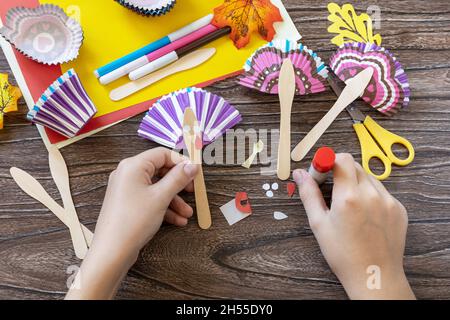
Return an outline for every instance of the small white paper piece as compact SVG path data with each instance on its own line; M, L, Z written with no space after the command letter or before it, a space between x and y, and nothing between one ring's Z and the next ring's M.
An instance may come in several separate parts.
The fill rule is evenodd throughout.
M273 183L272 186L272 190L276 191L277 189L278 191L279 187L278 183Z
M263 151L264 149L264 144L260 139L258 142L254 144L253 148L253 152L249 157L242 165L245 168L249 169L255 160L257 155Z
M220 209L228 223L231 226L244 219L251 215L252 214L248 214L240 212L236 207L236 200L234 199L232 200L221 207L220 208Z
M273 198L274 195L272 191L270 190L266 192L266 196L269 198Z
M263 185L262 188L266 191L270 190L270 184L267 183Z
M276 211L275 213L274 211L274 219L277 220L283 220L288 218L289 217L285 214L281 212Z

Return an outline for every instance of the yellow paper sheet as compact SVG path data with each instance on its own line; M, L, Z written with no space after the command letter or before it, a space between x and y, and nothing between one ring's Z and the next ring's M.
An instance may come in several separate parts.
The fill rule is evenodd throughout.
M162 17L143 17L123 7L112 0L58 0L48 1L40 0L41 3L52 3L60 6L65 9L67 13L75 18L79 18L83 28L85 38L78 59L62 66L63 73L71 68L75 69L88 93L98 109L97 117L152 99L182 88L209 81L240 70L246 60L254 50L263 45L264 41L258 35L254 35L250 44L244 49L239 50L235 48L231 40L226 36L206 46L218 48L216 55L206 63L192 70L175 75L163 80L152 86L119 102L112 102L109 97L109 91L130 81L126 77L106 86L101 86L92 71L108 63L148 44L212 12L215 7L221 4L224 0L178 0L174 9ZM287 15L287 22L279 25L277 30L281 30L291 38L300 37ZM280 0L274 0L274 4L281 4Z

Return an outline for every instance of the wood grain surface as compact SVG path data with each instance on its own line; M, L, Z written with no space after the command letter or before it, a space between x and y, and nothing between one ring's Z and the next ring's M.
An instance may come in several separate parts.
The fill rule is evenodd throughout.
M236 166L205 166L205 177L213 218L213 227L207 231L200 230L194 220L183 230L167 225L143 251L137 264L130 272L119 291L118 298L168 299L265 298L286 299L347 299L344 290L328 267L309 228L304 210L297 196L290 200L282 190L272 199L266 198L261 185L278 179L260 175L260 165L249 170ZM377 5L381 8L383 45L393 51L407 71L412 89L411 107L388 119L365 106L364 111L386 128L409 139L415 146L416 158L413 164L403 168L396 167L385 185L408 209L410 222L405 253L405 269L414 291L419 299L450 299L450 19L449 0L421 1L352 1L359 11L364 11L368 5ZM40 204L27 196L16 186L9 174L9 167L14 166L27 170L41 182L49 193L61 203L60 197L49 172L47 153L35 127L25 120L26 106L21 102L20 112L6 115L5 128L0 131L0 299L62 299L66 291L67 267L80 263L74 255L68 231L57 218ZM140 115L66 148L62 152L69 166L73 196L81 221L93 231L102 202L108 177L121 159L157 146L137 136L136 132L141 119ZM232 102L243 115L242 129L276 129L279 125L278 97L261 95L237 85L235 79L229 79L208 88ZM335 48L330 42L332 36L327 33L327 2L314 0L284 0L285 4L303 36L303 42L327 60ZM295 99L292 116L292 144L297 143L321 118L336 99L329 89L326 93ZM360 161L359 144L348 115L343 113L321 139L318 145L330 145L340 152L350 152ZM248 191L255 215L230 228L219 210L220 206L231 200L237 191ZM273 218L273 211L283 211L290 216L287 220L277 222ZM11 72L4 57L0 52L0 72ZM307 167L311 160L310 154L302 163L293 164L294 168ZM322 188L329 200L331 185L327 184ZM192 196L186 196L192 204Z

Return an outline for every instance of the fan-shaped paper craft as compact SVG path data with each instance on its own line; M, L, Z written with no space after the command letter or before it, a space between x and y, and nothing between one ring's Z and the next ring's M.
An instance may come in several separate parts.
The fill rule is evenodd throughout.
M138 133L141 137L154 141L169 148L180 149L184 148L183 135L183 120L185 108L191 107L194 112L199 122L200 128L202 132L204 146L211 143L225 132L226 130L231 128L241 121L241 116L237 110L221 97L201 89L195 88L186 88L163 97L151 107L141 123Z
M372 106L382 113L389 115L396 113L399 108L405 107L409 104L410 96L410 87L408 82L408 78L401 65L391 53L387 50L374 44L356 43L346 43L338 49L336 53L330 58L330 66L334 72L341 80L345 81L353 77L365 68L370 67L374 68L374 75L363 95L363 99Z
M340 46L347 42L351 42L374 43L381 46L382 39L379 34L373 35L373 23L371 18L366 12L358 16L354 8L351 4L345 4L341 7L335 3L329 3L328 6L329 13L328 20L333 24L328 28L328 32L338 34L330 41L335 45Z
M133 11L145 16L160 16L165 14L169 12L176 4L176 0L114 0L123 6Z
M60 77L45 91L32 110L28 114L28 119L33 122L47 127L69 138L74 137L95 114L97 110L81 84L80 80L72 68Z
M55 65L71 61L77 57L83 41L83 34L81 26L77 21L67 16L62 8L48 3L34 8L17 7L9 10L6 16L5 25L0 29L0 33L20 52L30 58L40 63L51 65Z
M305 95L325 91L326 85L326 80L328 76L328 71L320 57L314 52L302 44L289 40L276 40L258 49L246 62L244 66L245 73L239 79L239 83L244 86L250 88L269 94L278 94L278 83L281 67L285 59L289 58L292 62L294 66L296 78L296 94L301 95Z

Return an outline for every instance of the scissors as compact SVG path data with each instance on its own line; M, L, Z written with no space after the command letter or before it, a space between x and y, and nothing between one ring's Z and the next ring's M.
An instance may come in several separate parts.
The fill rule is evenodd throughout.
M400 166L405 166L411 163L414 159L415 155L415 151L412 145L408 140L385 129L376 122L369 116L365 116L358 108L354 102L346 108L354 123L353 127L360 141L362 158L362 165L365 171L381 181L386 179L390 176L392 169L392 164ZM339 96L345 87L345 83L338 78L329 67L329 74L328 81L334 92ZM376 175L370 168L370 159L378 158L384 165L385 169L384 173L380 175ZM400 159L393 153L392 148L394 144L398 144L406 148L410 155L405 159Z

